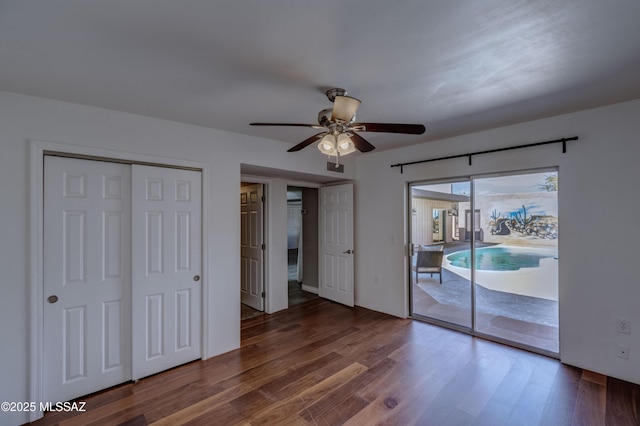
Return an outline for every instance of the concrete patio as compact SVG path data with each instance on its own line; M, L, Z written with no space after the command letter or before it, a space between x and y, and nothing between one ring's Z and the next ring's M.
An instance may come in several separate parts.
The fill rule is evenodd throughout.
M558 331L558 301L488 289L480 285L476 285L476 330L482 333L555 353L559 352ZM437 274L432 277L426 273L421 273L416 284L415 279L415 272L412 271L412 315L419 317L426 317L471 328L471 283L468 279L443 268L442 285ZM445 248L445 255L461 249L459 245L450 246Z

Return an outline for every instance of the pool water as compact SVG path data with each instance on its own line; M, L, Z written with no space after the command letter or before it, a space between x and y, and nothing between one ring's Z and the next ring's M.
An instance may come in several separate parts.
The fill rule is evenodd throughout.
M502 247L492 247L477 249L475 258L477 270L494 271L515 271L521 268L534 268L540 266L540 260L544 258L552 258L557 256L552 250L500 246ZM464 250L447 256L447 260L454 266L471 269L471 255L470 250Z

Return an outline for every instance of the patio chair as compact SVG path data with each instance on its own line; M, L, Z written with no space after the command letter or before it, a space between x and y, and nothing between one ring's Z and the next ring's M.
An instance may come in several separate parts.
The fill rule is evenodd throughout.
M443 256L442 245L437 249L429 249L416 251L416 264L415 268L416 274L416 284L419 280L419 273L430 273L432 278L434 273L439 274L440 284L442 284L442 262Z

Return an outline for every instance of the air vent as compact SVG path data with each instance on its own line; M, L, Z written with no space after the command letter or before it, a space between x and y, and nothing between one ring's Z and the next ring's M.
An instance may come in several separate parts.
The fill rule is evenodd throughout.
M340 173L344 173L344 164L337 164L334 162L327 162L327 170L330 171Z

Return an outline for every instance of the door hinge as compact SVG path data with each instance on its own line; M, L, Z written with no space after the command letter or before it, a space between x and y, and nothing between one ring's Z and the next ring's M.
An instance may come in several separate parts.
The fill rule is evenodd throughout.
M261 249L264 250L266 249L266 245L264 243L261 245Z
M262 298L265 298L266 296L266 292L263 291L262 294Z
M261 201L264 202L265 200L265 196L263 196L265 195L261 196Z

